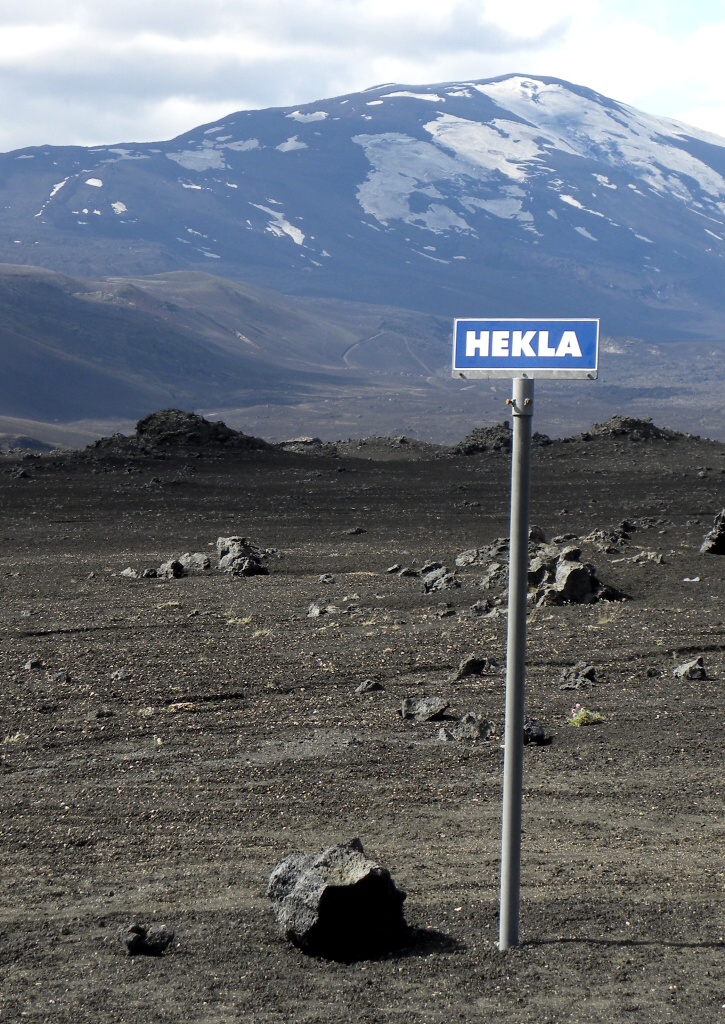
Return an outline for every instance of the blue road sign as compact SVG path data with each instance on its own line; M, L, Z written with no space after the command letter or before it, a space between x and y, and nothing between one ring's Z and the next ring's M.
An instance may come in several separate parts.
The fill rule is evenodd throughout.
M453 376L463 378L523 377L528 378L581 378L596 379L598 371L599 319L536 320L532 319L456 319L454 327Z

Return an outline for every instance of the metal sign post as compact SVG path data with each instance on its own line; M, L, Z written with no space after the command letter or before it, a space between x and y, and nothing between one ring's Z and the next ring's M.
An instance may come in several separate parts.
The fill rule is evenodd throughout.
M596 378L598 371L599 320L456 320L454 327L453 376L461 378L488 378L509 376L513 378L513 396L508 400L513 416L507 654L500 900L499 949L505 950L519 943L521 843L523 793L526 637L530 471L535 378Z
M518 378L513 381L513 397L510 401L513 415L508 614L502 836L499 947L502 951L518 944L523 772L523 737L525 698L526 627L528 580L528 556L530 461L532 429L534 380Z

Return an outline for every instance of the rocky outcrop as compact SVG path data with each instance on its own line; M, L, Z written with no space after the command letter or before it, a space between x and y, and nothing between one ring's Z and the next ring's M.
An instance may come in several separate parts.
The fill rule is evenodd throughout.
M207 446L218 446L259 449L272 447L260 438L249 436L226 426L222 421L209 421L197 414L175 409L167 409L150 414L137 422L136 429L136 437L140 442L164 448L184 446L196 447Z
M650 418L638 418L619 415L613 415L609 420L603 423L593 425L590 431L580 436L585 439L595 436L626 438L636 441L645 441L654 439L663 440L671 440L683 436L669 429L656 427Z
M509 421L503 421L502 423L487 427L476 428L451 450L452 455L472 455L490 451L510 451L513 443L513 432ZM532 439L533 445L547 445L552 443L550 438L546 435L534 432Z
M492 741L495 735L495 726L487 719L481 718L473 712L468 712L455 722L439 729L436 735L437 740L441 742L460 742L467 741L473 743Z
M561 548L553 543L540 545L530 563L528 577L531 598L536 605L590 604L602 600L612 601L624 599L624 595L616 589L601 582L597 576L595 567L589 563L581 561L581 548L568 544Z
M177 579L191 574L204 572L210 569L211 563L207 555L201 552L186 553L168 560L157 567L139 570L129 567L121 572L121 576L133 579Z
M243 536L217 537L218 570L237 576L267 575L269 571L264 561L276 549L259 549ZM177 579L189 575L206 572L211 569L211 561L204 552L187 552L177 557L171 558L157 567L140 570L128 567L119 574L124 577L134 579Z

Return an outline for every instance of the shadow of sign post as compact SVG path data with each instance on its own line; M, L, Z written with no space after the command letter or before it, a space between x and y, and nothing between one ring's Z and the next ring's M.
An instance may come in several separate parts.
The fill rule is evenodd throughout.
M499 949L503 951L519 944L521 842L525 698L526 622L531 444L535 379L596 379L598 372L599 319L534 320L530 319L455 319L454 326L453 376L460 379L484 379L508 377L512 379L512 397L507 400L513 418L507 647L502 832L501 852Z

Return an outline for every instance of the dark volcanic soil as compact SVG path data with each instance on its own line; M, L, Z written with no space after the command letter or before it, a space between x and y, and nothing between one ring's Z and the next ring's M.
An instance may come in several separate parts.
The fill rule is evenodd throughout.
M509 455L502 449L455 456L402 442L352 443L310 452L180 449L161 457L106 451L1 459L2 575L0 1014L1 1021L113 1022L367 1022L716 1022L725 1005L722 804L725 557L700 555L698 546L725 502L725 445L690 439L605 434L534 449L531 518L548 536L614 531L615 543L576 540L602 581L627 593L629 601L531 609L526 708L553 738L549 746L526 746L520 946L501 954L497 941L505 642L501 588L481 589L485 564L456 567L455 556L508 534ZM270 870L291 851L315 852L356 835L407 892L406 917L413 929L403 950L349 964L309 957L279 937L265 890ZM215 538L233 533L269 549L269 574L241 579L212 570L169 580L127 578L121 570L150 568L190 550L213 554ZM176 939L161 957L129 956L116 931L135 922L173 927ZM497 735L488 743L440 742L436 732L470 710L494 722ZM415 569L434 559L455 572L460 588L425 594L419 576L386 572L394 564ZM414 724L399 715L403 698L433 695L449 701L448 721ZM562 671L583 660L596 668L590 688L562 690ZM499 666L453 681L462 658L492 658ZM675 679L674 666L703 655L707 679ZM605 717L600 724L576 728L567 722L575 702ZM358 696L353 691L368 678L385 689Z

